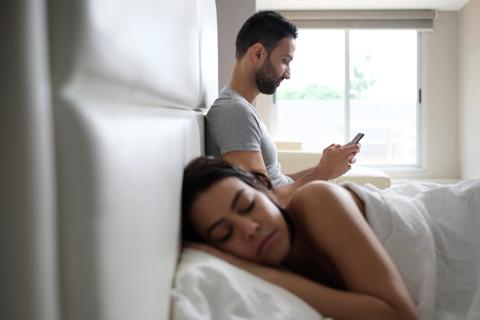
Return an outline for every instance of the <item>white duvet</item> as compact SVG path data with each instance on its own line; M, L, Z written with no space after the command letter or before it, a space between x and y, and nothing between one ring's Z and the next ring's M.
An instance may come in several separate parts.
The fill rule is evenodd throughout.
M417 307L421 320L432 319L438 320L457 319L480 319L480 179L461 182L455 185L421 184L416 183L396 186L386 190L380 190L368 185L361 187L349 183L344 184L355 192L365 202L368 222L398 268Z

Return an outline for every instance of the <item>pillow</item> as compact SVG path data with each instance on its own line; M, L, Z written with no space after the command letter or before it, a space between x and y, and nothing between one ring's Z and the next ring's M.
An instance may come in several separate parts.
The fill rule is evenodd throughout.
M221 259L201 251L189 248L183 250L176 274L174 286L172 290L172 319L176 320L205 319L303 319L324 319L320 314L302 300L285 289L281 288L232 265Z

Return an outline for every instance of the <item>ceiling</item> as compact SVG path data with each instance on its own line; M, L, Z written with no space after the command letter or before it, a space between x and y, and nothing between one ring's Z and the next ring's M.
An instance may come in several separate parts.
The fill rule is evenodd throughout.
M461 9L469 0L256 0L256 10L263 10L267 9L278 10L312 9L321 10L331 10L354 9L358 10L363 9L433 9L444 11L456 11Z

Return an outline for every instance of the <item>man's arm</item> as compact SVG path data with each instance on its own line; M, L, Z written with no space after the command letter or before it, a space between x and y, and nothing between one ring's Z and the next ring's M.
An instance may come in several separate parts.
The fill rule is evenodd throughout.
M351 167L352 160L359 151L360 145L344 146L332 145L324 149L322 156L318 164L314 167L289 175L294 180L294 184L288 184L280 186L276 186L274 193L277 197L280 204L284 205L288 203L294 191L309 182L317 180L328 180L336 178L348 171ZM256 171L268 175L262 155L260 151L234 151L223 154L223 159L240 167L248 171Z
M268 176L263 157L260 151L234 151L226 153L222 156L223 159L244 169L251 172L252 171L260 172ZM300 187L308 181L304 178L300 178L292 184L288 184L276 187L274 190L274 194L276 195L277 199L281 205L286 205L291 197L291 196L296 189ZM313 169L308 169L304 171L310 171Z
M340 146L341 145L332 144L323 150L323 152L319 162L316 166L293 174L286 174L295 181L303 177L308 178L307 182L315 180L329 180L334 179L344 174L350 169L350 165L355 162L354 156L359 152L360 145Z
M253 171L260 172L268 176L263 157L260 151L234 151L223 154L222 158L227 161L244 169L251 172ZM314 167L303 171L303 173L298 173L297 179L294 179L294 184L287 184L280 186L275 186L274 193L279 203L284 206L288 203L294 191L304 185L306 183L318 179L326 180L328 177L322 177L314 171Z
M257 171L255 172L260 172L268 176L266 168L263 157L260 151L231 151L223 154L222 158L227 161L242 168L243 169L250 172Z
M316 180L328 180L336 178L349 170L354 157L359 151L359 145L346 146L332 145L323 150L322 156L319 162L316 166L294 173L286 174L290 177L297 183L297 188L308 182ZM248 171L255 171L263 173L267 175L264 159L260 151L233 151L223 154L222 158L227 161L236 165Z
M307 174L314 167L310 167L310 168L294 173L292 173L284 174L288 176L294 181L298 180L299 178Z
M360 145L343 146L332 144L323 150L319 163L313 167L294 174L287 174L294 180L294 184L279 186L275 189L275 193L280 201L281 204L285 204L289 202L293 192L307 183L317 180L323 180L327 181L338 177L350 170L351 166L355 161L354 157L359 151Z

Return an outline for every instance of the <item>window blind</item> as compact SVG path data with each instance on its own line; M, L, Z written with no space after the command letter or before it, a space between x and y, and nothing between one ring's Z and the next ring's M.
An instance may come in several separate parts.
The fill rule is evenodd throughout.
M436 10L339 10L285 10L279 12L294 23L300 28L316 28L339 29L415 29L421 31L432 31L434 26L434 21L437 15Z

